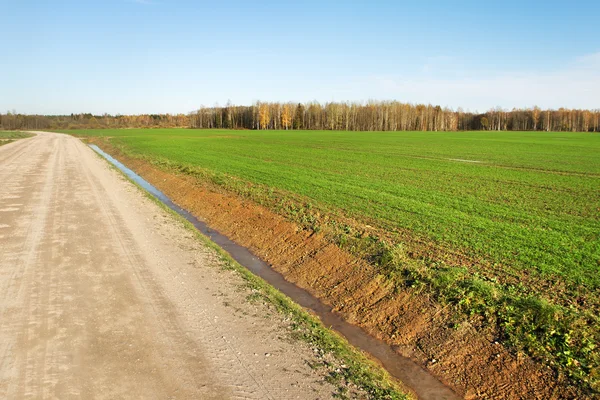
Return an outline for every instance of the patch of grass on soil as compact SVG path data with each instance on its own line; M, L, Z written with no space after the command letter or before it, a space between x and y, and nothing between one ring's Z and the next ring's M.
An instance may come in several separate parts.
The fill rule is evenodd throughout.
M35 135L28 133L24 132L12 131L1 131L0 129L0 146L3 145L10 143L16 140L31 137Z

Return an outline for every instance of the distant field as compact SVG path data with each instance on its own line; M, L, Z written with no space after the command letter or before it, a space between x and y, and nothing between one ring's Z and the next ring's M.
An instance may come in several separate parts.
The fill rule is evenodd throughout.
M27 133L23 132L11 131L4 131L0 130L0 145L6 144L11 142L15 140L30 137L34 135Z
M554 275L595 290L600 286L600 217L600 136L596 134L531 132L459 132L455 133L413 132L251 131L177 130L122 130L76 131L77 134L113 136L113 142L126 146L131 153L161 157L183 165L192 165L305 196L317 203L340 209L352 216L374 219L380 226L390 230L401 228L445 245L519 270L525 269L545 275Z

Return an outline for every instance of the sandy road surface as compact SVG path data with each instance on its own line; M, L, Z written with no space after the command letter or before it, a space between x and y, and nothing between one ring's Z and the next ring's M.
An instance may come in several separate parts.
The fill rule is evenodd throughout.
M77 139L66 135L41 133L35 137L0 146L0 399L49 398L240 399L330 398L334 388L306 364L314 354L306 345L288 340L284 321L277 315L270 315L269 306L247 302L248 290L240 288L241 280L233 273L219 269L214 254L205 248L167 214L145 197Z

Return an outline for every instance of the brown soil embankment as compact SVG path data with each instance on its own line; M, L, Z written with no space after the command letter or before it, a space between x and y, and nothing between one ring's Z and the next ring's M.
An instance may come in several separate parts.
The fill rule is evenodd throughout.
M179 205L205 221L212 227L244 246L269 263L290 281L307 290L331 306L348 321L362 327L372 335L392 345L401 354L412 358L465 398L518 399L578 398L577 393L552 371L527 357L514 355L491 337L487 337L468 324L451 325L451 312L426 295L414 293L408 290L399 292L365 260L356 257L334 245L321 235L304 229L266 208L193 177L160 169L145 160L128 157L104 141L98 144L158 188Z

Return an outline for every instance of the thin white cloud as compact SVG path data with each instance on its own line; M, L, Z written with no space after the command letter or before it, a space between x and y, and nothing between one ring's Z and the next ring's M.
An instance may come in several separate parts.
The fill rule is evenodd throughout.
M442 55L437 56L428 57L425 63L422 68L422 72L427 73L431 73L436 71L442 68L445 69L452 69L456 67L457 61L454 57Z
M455 108L460 107L481 111L498 106L509 108L516 107L529 107L535 105L545 108L583 108L596 109L600 107L600 52L579 57L560 69L550 72L536 73L530 72L503 74L492 74L478 78L438 78L430 74L426 77L410 79L397 76L376 76L369 79L368 85L372 93L370 97L379 98L393 98L403 101L438 104Z

